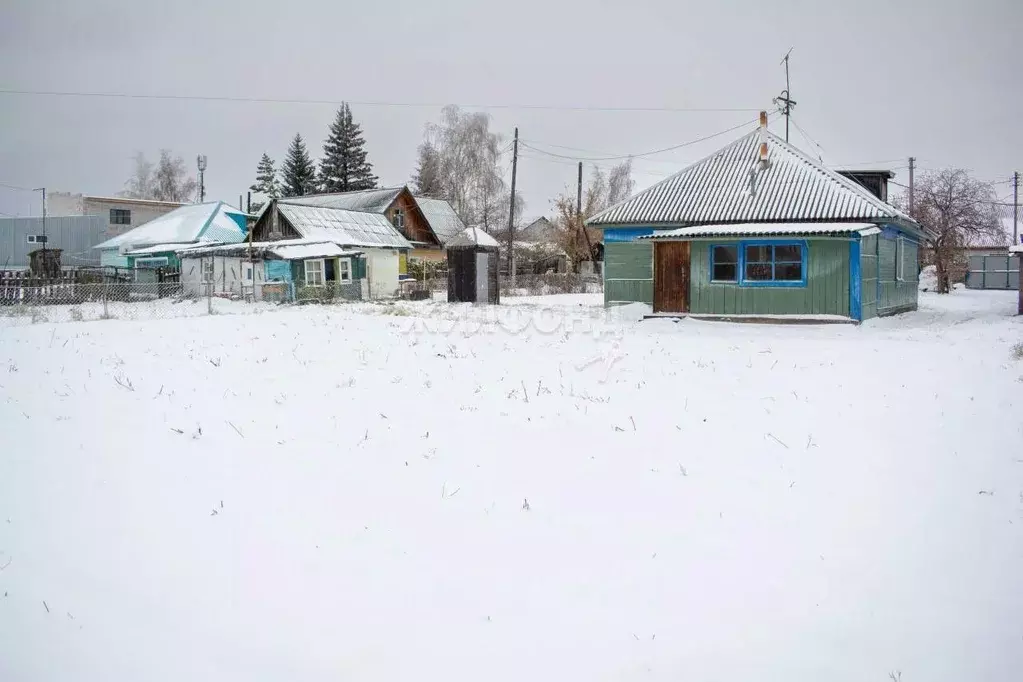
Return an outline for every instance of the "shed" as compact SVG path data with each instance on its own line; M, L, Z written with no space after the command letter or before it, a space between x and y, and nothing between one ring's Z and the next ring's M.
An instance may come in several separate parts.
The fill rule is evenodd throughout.
M499 303L499 244L493 237L479 229L467 228L447 242L448 276L448 302Z
M887 203L859 183L828 168L767 130L766 115L761 116L761 127L659 183L589 219L587 225L603 230L605 248L604 287L606 305L630 302L651 303L655 314L736 318L791 318L857 321L913 310L917 308L918 250L932 236L906 214Z

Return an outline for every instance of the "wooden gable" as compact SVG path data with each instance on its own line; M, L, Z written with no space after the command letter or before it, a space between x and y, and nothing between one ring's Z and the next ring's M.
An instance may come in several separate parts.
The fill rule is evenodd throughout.
M385 217L411 242L425 244L427 248L432 247L441 248L440 243L430 226L425 216L410 191L405 187L398 195L384 213Z
M258 218L252 227L254 241L274 241L284 239L294 239L302 236L280 213L277 207L277 201L273 200L270 205Z

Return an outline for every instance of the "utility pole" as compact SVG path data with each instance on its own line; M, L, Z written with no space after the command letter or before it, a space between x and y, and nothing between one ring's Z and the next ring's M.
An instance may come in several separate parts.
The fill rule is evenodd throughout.
M1020 244L1018 228L1019 213L1018 190L1019 178L1020 174L1017 170L1013 175L1013 245Z
M517 127L514 130L513 152L509 217L508 229L509 237L509 245L508 262L512 288L516 287L516 270L514 246L515 218L516 184L519 131Z
M43 245L42 250L47 251L47 240L46 225L47 213L46 190L45 186L40 188L36 188L32 191L40 191L42 195L42 229Z
M908 203L910 216L912 217L914 213L914 185L915 157L909 157L908 161L909 163L909 185L908 183L909 194Z
M583 168L583 163L578 161L577 191L576 217L579 229L583 234L587 249L587 260L593 260L593 250L588 233L585 228L581 210L582 196Z
M45 187L41 188L42 196L42 229L44 241L43 242L43 250L46 251L48 243L47 231L46 230L47 212L46 189Z
M785 66L786 87L779 97L775 98L775 102L781 105L781 110L786 120L785 137L786 144L789 142L789 131L791 110L797 103L790 98L789 58L793 48L791 48L784 57L781 63Z

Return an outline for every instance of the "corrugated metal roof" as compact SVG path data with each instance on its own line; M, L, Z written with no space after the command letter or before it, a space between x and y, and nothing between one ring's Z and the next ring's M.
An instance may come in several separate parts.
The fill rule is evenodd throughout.
M879 231L875 224L859 222L849 223L815 223L738 223L706 225L657 231L650 235L642 236L638 239L672 239L717 236L757 236L811 234L815 235L828 234L847 234Z
M292 239L275 241L243 242L231 244L209 246L205 245L190 245L175 250L181 258L195 258L210 255L221 255L233 257L246 257L251 254L261 258L275 257L286 260L299 260L309 258L317 258L360 255L364 251L344 249L332 241L304 239Z
M412 249L411 245L391 224L382 214L322 207L298 205L280 202L276 205L281 214L299 233L303 238L334 242L342 246L357 246Z
M447 200L422 197L415 197L416 201L441 244L446 245L448 241L454 238L461 232L467 228Z
M313 258L331 258L355 254L359 252L346 251L334 242L322 242L318 243L280 244L270 246L269 250L284 260L301 260Z
M279 200L280 205L286 204L341 209L373 213L383 213L406 187L397 187L339 193L323 194L284 198Z
M158 244L151 246L135 249L125 252L125 255L129 255L134 256L168 252L176 252L194 246L194 242L176 243ZM213 242L218 244L220 242Z
M759 131L754 131L693 165L591 218L587 225L603 227L622 225L685 225L732 222L769 222L873 220L894 219L913 224L907 215L875 197L857 183L827 168L771 133L767 131L769 166L765 169L758 169Z

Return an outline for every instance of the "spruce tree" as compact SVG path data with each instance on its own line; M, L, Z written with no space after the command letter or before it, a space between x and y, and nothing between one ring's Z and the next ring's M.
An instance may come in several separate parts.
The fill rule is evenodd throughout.
M413 191L415 195L437 198L444 198L444 192L441 177L441 161L439 151L429 142L425 142L418 148L419 158L416 171L412 179Z
M300 134L296 134L288 148L287 155L282 165L281 174L282 190L285 196L302 196L316 192L315 166L310 158L303 140Z
M256 182L250 186L250 190L264 195L268 199L275 199L280 197L281 190L279 182L277 178L274 161L264 152L257 167Z
M372 172L372 166L367 160L367 154L361 128L353 119L350 107L347 103L343 103L329 129L329 133L324 145L319 171L319 181L321 192L342 192L370 189L377 187L377 178Z

